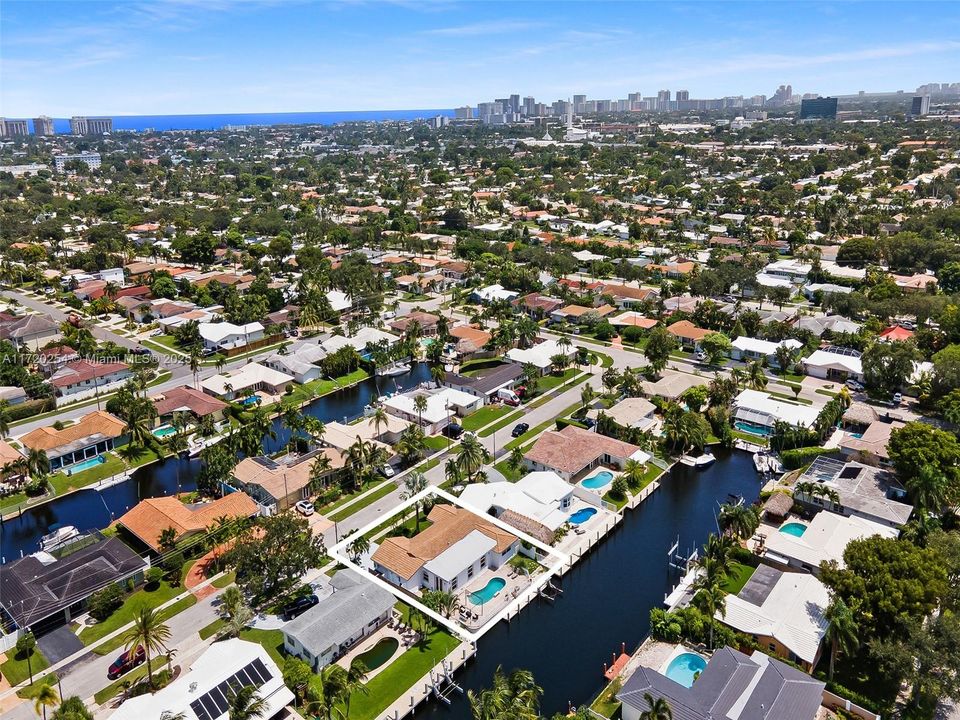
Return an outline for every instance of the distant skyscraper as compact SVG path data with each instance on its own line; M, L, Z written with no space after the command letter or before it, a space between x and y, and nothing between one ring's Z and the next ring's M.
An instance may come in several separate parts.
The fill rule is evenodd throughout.
M533 96L526 96L523 100L522 113L528 117L532 117L537 115L536 108L537 104Z
M463 106L455 109L455 119L473 119L473 108L470 106Z
M33 120L34 134L38 136L51 136L55 134L54 124L52 118L45 116L39 116Z
M54 156L54 164L57 172L64 172L66 168L66 164L71 161L78 161L84 163L91 169L98 169L101 165L101 157L99 153L95 152L85 152L71 155L60 155Z
M657 109L661 111L669 111L670 109L671 90L659 90L657 96Z
M518 94L511 94L510 99L509 97L510 112L517 113L521 112L520 95Z
M586 95L581 94L579 95L574 95L572 99L574 112L583 113L584 111L584 106L586 102Z
M689 101L689 91L685 90L678 90L675 97L676 101L680 102L681 101Z
M790 103L792 99L792 85L780 85L773 96L769 100L768 104L772 106L782 106Z
M924 116L928 114L930 106L930 95L919 95L912 98L911 111L910 115L917 116Z
M800 119L836 119L838 102L836 97L805 99L801 101Z
M113 122L111 118L101 117L95 117L75 116L70 119L71 134L78 135L99 135L105 133L111 133L113 130Z
M11 120L0 117L0 136L7 137L25 136L29 135L29 129L27 120Z

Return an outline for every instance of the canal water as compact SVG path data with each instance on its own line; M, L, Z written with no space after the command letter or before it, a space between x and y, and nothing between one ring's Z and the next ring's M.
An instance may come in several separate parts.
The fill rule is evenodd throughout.
M202 466L199 458L177 460L172 458L136 470L129 480L101 489L94 487L60 497L23 511L22 516L6 520L0 527L0 563L16 559L39 549L39 539L54 526L73 525L80 530L103 529L142 499L173 494L180 488L185 491L196 489L195 478ZM430 378L429 366L424 363L414 364L409 373L391 378L369 378L356 385L319 398L304 408L304 413L328 422L354 418L363 412L363 407L381 395L411 388ZM278 417L273 423L276 439L265 438L264 446L267 453L276 452L287 443L291 434Z
M624 642L631 653L648 633L650 608L659 607L678 577L667 569L667 552L679 537L681 552L703 544L710 532L715 532L718 503L729 500L728 494L741 495L747 503L758 498L760 484L749 453L716 450L717 463L702 472L678 465L665 478L662 486L635 510L626 512L621 526L562 578L563 595L553 605L539 599L530 604L510 623L502 622L479 640L477 657L455 679L463 688L477 691L490 686L496 667L529 669L543 690L542 713L546 718L568 710L568 702L576 706L589 701L604 686L603 667ZM465 696L454 693L451 708L433 702L417 712L418 716L461 718L470 717Z

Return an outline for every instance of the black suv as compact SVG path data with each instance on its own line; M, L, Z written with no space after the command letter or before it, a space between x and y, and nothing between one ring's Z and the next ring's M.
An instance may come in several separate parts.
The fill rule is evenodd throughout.
M314 594L310 594L299 598L286 605L283 609L282 614L283 618L287 620L291 620L299 616L319 602L318 597Z

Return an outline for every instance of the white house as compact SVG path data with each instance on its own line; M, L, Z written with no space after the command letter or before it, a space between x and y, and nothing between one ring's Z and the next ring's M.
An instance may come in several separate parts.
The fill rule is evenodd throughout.
M290 375L257 363L249 363L238 370L223 374L215 375L202 381L201 386L204 392L225 400L232 400L238 398L245 398L260 390L264 390L271 394L276 395L282 393L288 385L294 381L294 377Z
M505 289L502 285L496 284L474 290L471 294L471 299L484 304L488 304L497 301L510 301L519 296L517 292Z
M280 714L286 706L294 701L293 693L284 684L281 670L260 644L234 638L213 644L194 661L188 671L157 692L140 695L127 700L110 716L116 720L157 720L183 713L185 720L226 720L228 716L228 700L221 688L252 686L265 705L259 717L268 720Z
M807 375L818 378L840 381L850 379L863 380L863 371L860 352L853 349L832 346L814 351L811 355L801 361Z
M282 353L278 352L271 355L264 360L263 364L272 369L293 376L298 383L304 383L320 378L323 373L318 364L327 356L327 352L317 344L310 342L300 341L287 346Z
M344 347L352 347L360 353L368 346L373 346L385 344L389 347L395 344L399 339L396 335L371 327L361 327L352 336L333 335L323 341L319 344L329 355Z
M485 399L451 388L443 388L433 391L419 390L390 397L382 404L389 414L414 423L421 423L425 433L431 435L440 432L450 421L452 417L467 415L483 406ZM415 406L417 396L426 397L426 407L419 413Z
M769 431L773 429L778 422L785 422L792 426L800 425L809 428L813 426L819 414L818 409L810 406L791 403L776 399L767 393L750 389L745 389L733 400L734 415L735 421L739 423L745 423L752 428L761 428Z
M199 324L198 329L205 348L212 350L228 349L246 346L252 342L263 339L264 335L264 326L258 322L249 323L244 325L237 325L227 322Z
M460 496L460 501L482 513L490 513L500 518L506 510L530 519L543 526L551 533L568 522L573 501L574 487L552 471L529 473L515 483L504 482L475 483L467 485Z
M576 355L577 349L574 345L563 347L553 340L548 340L527 349L515 348L509 350L506 354L506 359L512 362L520 364L530 364L537 368L541 375L549 374L553 367L553 357L557 355L563 355L571 359Z
M771 366L779 367L776 355L778 348L785 347L794 352L803 347L802 343L792 338L784 340L778 343L745 336L739 336L732 341L731 358L735 360L748 361L761 361L765 358Z
M337 290L329 290L326 294L327 299L333 311L339 315L351 309L353 305L353 301L347 294Z
M373 570L389 582L412 592L422 589L455 592L485 570L495 570L511 559L519 549L520 538L489 522L477 513L451 505L434 505L428 516L431 525L410 539L402 536L385 538L372 554Z

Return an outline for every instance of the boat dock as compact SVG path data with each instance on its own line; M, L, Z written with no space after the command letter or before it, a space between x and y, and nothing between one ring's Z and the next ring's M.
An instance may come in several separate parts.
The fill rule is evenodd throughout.
M453 679L453 674L476 655L476 647L465 640L422 677L406 692L378 716L378 720L398 720L414 713L417 707L426 700L434 698L449 706L452 693L463 693L462 689Z

